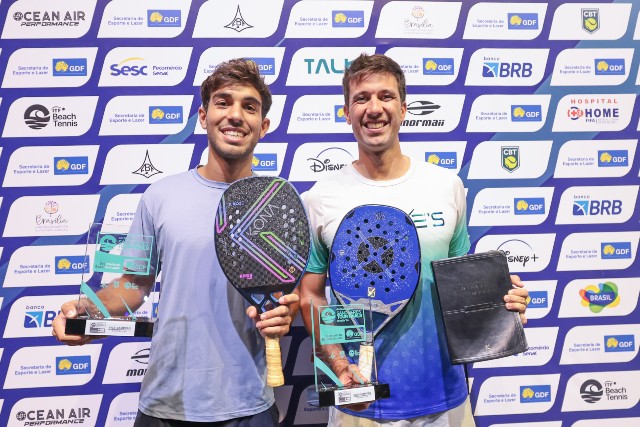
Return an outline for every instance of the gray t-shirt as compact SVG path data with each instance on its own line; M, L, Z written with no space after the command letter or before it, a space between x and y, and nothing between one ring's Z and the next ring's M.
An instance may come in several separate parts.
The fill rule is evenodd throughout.
M251 415L264 411L274 403L273 390L266 385L266 372L264 352L264 341L245 311L247 305L244 300L227 281L218 263L214 245L215 213L222 194L229 184L205 180L193 169L187 172L167 177L151 185L143 195L135 216L131 232L154 236L162 274L158 317L152 340L148 369L143 381L139 401L139 409L148 415L160 418L204 422L214 422Z

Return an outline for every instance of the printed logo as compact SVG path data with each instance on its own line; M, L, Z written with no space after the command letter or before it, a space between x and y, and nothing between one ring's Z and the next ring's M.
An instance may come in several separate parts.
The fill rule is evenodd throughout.
M619 294L618 288L616 284L612 282L604 282L597 285L589 285L579 291L582 306L587 307L593 313L600 313L607 307L615 307L619 305L621 300Z
M440 106L430 101L422 100L411 102L411 103L407 105L407 113L420 116L430 114L441 108ZM410 120L406 120L403 122L403 126L405 125L404 122L408 122Z
M635 335L605 335L604 338L605 348L605 352L624 352L635 351Z
M580 394L583 400L588 403L596 403L601 399L604 394L602 384L596 380L591 379L586 381L581 385L580 390Z
M511 105L511 120L514 122L542 122L542 109L541 105Z
M50 310L49 311L42 310L38 311L27 311L25 314L24 321L23 325L25 329L50 328L54 319L57 316L58 312Z
M600 27L600 17L599 8L592 9L582 8L581 11L582 25L582 29L591 34L595 33Z
M24 119L25 123L29 128L37 130L44 128L49 123L50 119L50 113L48 109L44 106L39 104L34 104L27 108L24 113Z
M223 27L231 29L237 32L240 32L253 27L253 26L246 22L241 13L240 7L238 4L236 13L234 17L230 23Z
M598 150L598 167L608 167L629 166L629 150Z
M532 309L533 308L548 308L548 291L530 291L527 301L528 308Z
M332 27L336 28L353 27L364 27L364 11L332 11Z
M164 173L157 169L151 162L148 150L146 150L145 158L142 164L139 168L131 173L143 176L146 178L149 178L154 175Z
M425 161L429 163L433 164L449 169L457 169L457 152L425 152Z
M54 58L52 66L53 76L87 76L87 70L88 70L86 58L68 58L62 59Z
M524 269L526 267L528 262L531 261L534 265L540 257L535 252L532 246L524 240L514 239L506 241L498 246L497 250L504 252L507 258L508 263L521 264Z
M520 403L530 403L547 402L551 402L551 385L533 385L531 386L520 386Z
M538 13L507 13L508 21L508 30L538 30Z
M54 175L84 175L88 174L89 164L89 160L88 156L80 156L76 157L54 157Z
M183 110L182 106L149 106L149 124L178 124L183 123Z
M77 274L88 273L90 272L89 265L89 258L88 254L83 256L55 256L55 274Z
M574 200L573 205L573 216L611 215L619 215L622 211L622 200Z
M631 242L601 242L601 257L603 260L610 259L631 259Z
M91 356L69 356L67 357L56 357L56 375L66 375L87 374L91 373Z
M145 62L144 58L136 57L130 57L116 64L112 64L110 67L111 72L110 75L115 77L122 76L137 76L142 75L147 76L147 65L130 65L131 62L140 61Z
M625 60L622 58L599 59L597 57L594 61L594 67L596 75L626 75L625 66Z
M515 215L526 215L545 214L545 198L514 198Z
M85 21L86 17L85 11L79 10L74 11L70 10L63 12L60 10L50 11L43 11L45 12L38 11L16 12L12 15L14 20L21 23L20 25L29 27L38 26L52 26L75 27L79 26L81 21Z
M147 10L147 26L150 27L160 28L161 27L181 27L181 10Z
M493 78L501 78L510 77L527 78L531 77L533 73L532 69L533 65L532 63L507 62L483 62L482 73L482 77Z
M512 172L516 170L520 167L520 147L516 146L502 146L500 151L501 155L501 167L508 172Z
M454 58L423 58L423 75L454 75Z
M275 64L275 58L272 57L268 58L249 57L245 59L253 61L257 66L261 75L266 76L272 76L276 75Z
M344 111L344 105L335 105L334 108L334 112L335 122L338 123L345 123L347 122L347 118Z
M277 153L254 153L252 161L252 170L259 172L262 171L268 171L272 172L277 171Z
M147 370L146 364L148 366L149 358L150 348L146 348L138 351L133 355L129 358L137 364L144 366L138 366L127 370L126 375L128 377L144 376Z
M312 172L319 173L340 170L348 164L345 160L350 159L352 161L353 157L350 152L344 149L335 147L332 147L322 151L315 157L306 159L310 162L309 167ZM337 156L340 160L334 160Z

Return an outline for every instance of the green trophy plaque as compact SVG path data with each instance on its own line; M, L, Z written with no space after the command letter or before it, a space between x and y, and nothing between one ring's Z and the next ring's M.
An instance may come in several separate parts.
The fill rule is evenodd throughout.
M148 337L152 335L156 314L159 292L156 292L156 275L158 264L157 254L153 252L154 244L154 237L129 232L129 226L112 224L94 223L90 227L88 233L85 258L89 264L89 268L83 271L78 302L78 317L67 319L65 334L75 335Z
M321 406L339 406L372 401L390 396L389 384L378 383L375 356L374 351L362 351L363 346L373 346L372 319L372 311L363 304L338 305L316 305L311 301L311 316L315 386L314 395L309 397L309 403ZM339 377L335 371L345 371L345 369L351 373L345 377ZM358 365L372 368L358 369ZM360 359L367 356L367 360Z

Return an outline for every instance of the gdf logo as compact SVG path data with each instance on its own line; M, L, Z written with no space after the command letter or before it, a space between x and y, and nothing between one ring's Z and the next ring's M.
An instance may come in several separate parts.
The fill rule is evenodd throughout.
M511 118L513 122L529 122L542 121L542 109L541 105L512 105L511 108L512 114Z
M629 165L628 160L629 157L628 150L598 150L598 167L608 167L627 166Z
M624 352L635 351L635 335L613 335L611 336L604 336L605 352Z
M84 256L56 256L54 260L55 260L55 274L74 274L89 273L89 256L88 255Z
M130 65L131 62L136 61L144 61L143 58L136 57L132 57L124 60L117 64L112 64L110 67L112 77L113 76L141 76L139 75L147 76L147 65ZM130 64L124 65L126 63Z
M501 78L510 77L527 78L532 76L532 63L504 62L484 62L483 66L482 75L484 77L494 78L497 77Z
M538 13L508 13L508 29L513 30L538 30Z
M91 360L90 356L70 356L66 357L56 357L56 375L65 375L86 374L91 373Z
M515 215L521 215L544 214L545 212L545 202L544 198L514 198Z
M550 385L534 385L530 386L520 386L520 402L523 403L550 402L551 400L551 389Z
M52 66L53 74L55 76L87 76L87 58L54 58Z
M631 242L602 242L601 245L601 258L606 260L607 259L629 259L632 257L631 252Z
M573 216L586 216L609 215L613 216L621 214L622 210L622 200L576 200L573 205Z
M254 153L254 156L252 160L252 169L255 171L277 171L277 155L274 153Z
M183 112L182 106L149 106L149 124L182 124Z
M600 59L596 58L594 61L596 75L625 75L625 60L622 58L614 58Z
M332 14L333 17L332 22L332 27L364 27L364 11L333 11Z
M88 174L88 156L79 156L77 157L54 157L54 175L73 175Z
M423 58L423 75L454 75L454 58Z
M148 26L151 27L181 27L181 10L147 10Z
M528 308L548 308L548 295L547 291L530 291L528 299Z
M251 57L246 59L248 59L252 61L256 64L261 75L275 75L275 58L265 58Z

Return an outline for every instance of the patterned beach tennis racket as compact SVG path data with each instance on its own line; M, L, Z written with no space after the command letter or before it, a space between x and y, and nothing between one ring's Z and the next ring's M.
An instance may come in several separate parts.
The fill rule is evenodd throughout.
M373 337L397 315L401 312L414 294L419 282L421 265L420 260L420 249L417 231L410 217L397 208L381 205L362 205L351 210L341 221L332 244L329 262L329 276L333 292L342 305L362 304L372 312L373 325L369 328L371 335L360 348L358 367L363 375L370 381L374 361Z
M304 271L309 257L310 243L309 223L299 195L289 182L280 178L251 176L234 182L225 190L216 213L215 246L218 259L222 269L228 280L241 295L260 312L265 312L277 306L280 297L293 291ZM284 384L279 339L265 338L267 365L267 384L274 387Z

